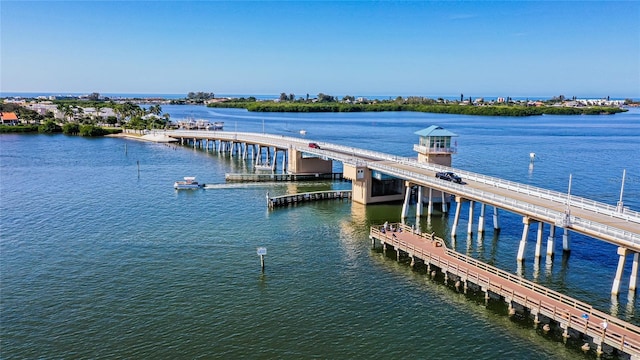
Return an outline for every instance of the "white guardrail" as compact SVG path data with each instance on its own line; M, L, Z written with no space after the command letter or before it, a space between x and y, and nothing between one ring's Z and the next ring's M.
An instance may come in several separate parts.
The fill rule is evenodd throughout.
M285 149L290 147L357 166L363 166L411 181L447 187L462 195L468 195L494 203L499 203L525 213L530 214L553 223L565 217L564 213L548 209L457 184L438 181L434 178L417 173L381 164L376 162L383 160L436 172L441 171L453 171L466 179L550 201L563 205L567 205L567 194L453 168L439 165L420 163L414 158L402 157L380 152L329 143L317 142L321 149L309 148L308 144L314 140L279 135L239 132L178 130L165 132L168 136L187 137L211 137L231 141L252 141L258 143L264 143ZM613 238L633 248L640 248L640 235L570 215L569 221L570 227ZM635 223L640 223L640 212L626 209L622 212L615 206L572 195L570 199L570 206Z

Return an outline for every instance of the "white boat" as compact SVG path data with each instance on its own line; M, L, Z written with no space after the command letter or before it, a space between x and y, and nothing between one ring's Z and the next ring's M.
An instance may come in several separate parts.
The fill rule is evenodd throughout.
M273 171L273 169L271 165L267 164L259 164L254 166L255 170L262 170L269 171Z
M223 130L224 124L224 122L214 122L213 124L209 124L206 128L208 130Z
M298 132L302 135L306 135L307 131L303 129L302 129Z
M174 188L177 189L197 189L201 188L205 185L203 184L199 184L195 179L197 178L193 177L184 177L184 180L174 182Z

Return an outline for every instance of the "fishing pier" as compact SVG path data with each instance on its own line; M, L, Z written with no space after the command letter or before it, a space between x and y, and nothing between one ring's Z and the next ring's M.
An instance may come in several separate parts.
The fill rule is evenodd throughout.
M542 327L544 332L560 330L565 339L574 336L580 337L584 342L582 349L586 351L594 345L599 356L607 346L630 356L632 360L640 359L640 328L595 309L590 305L489 265L448 248L443 240L431 234L417 233L413 228L401 223L374 226L369 230L373 249L379 243L385 253L390 247L396 250L398 262L404 256L409 256L412 268L421 264L426 267L427 274L435 279L438 273L444 277L444 283L452 282L457 290L466 293L471 289L478 289L483 292L486 303L495 298L501 299L507 304L510 317L518 312L533 317L534 325Z

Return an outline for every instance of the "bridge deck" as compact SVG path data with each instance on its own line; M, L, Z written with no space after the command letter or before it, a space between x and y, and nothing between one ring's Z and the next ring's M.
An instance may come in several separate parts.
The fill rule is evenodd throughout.
M461 281L478 284L484 292L490 291L503 297L509 302L513 301L529 309L532 314L541 314L557 322L564 328L572 328L593 338L595 344L604 343L614 348L629 354L634 358L640 358L640 328L617 318L595 309L590 305L544 287L540 285L499 269L447 248L442 240L430 234L413 234L412 229L402 224L392 225L403 231L381 231L382 226L371 227L370 238L393 247L425 262L438 267L444 272L460 277ZM605 332L601 325L606 318L608 325Z
M308 147L310 140L279 135L217 131L216 132L179 130L165 132L170 137L185 140L212 140L250 143L271 146L281 149L295 149L347 164L366 167L409 182L414 185L418 185L455 195L467 200L476 201L510 211L532 219L556 225L640 253L640 213L626 208L623 213L610 204L602 203L572 195L570 203L570 221L566 223L567 194L470 172L432 164L418 163L415 158L401 157L374 151L328 143L318 142L320 149ZM461 185L434 178L435 171L454 171L463 177L465 184Z

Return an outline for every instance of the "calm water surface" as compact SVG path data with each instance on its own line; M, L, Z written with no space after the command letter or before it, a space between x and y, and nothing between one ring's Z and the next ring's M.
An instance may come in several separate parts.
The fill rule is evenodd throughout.
M400 220L400 205L363 206L346 202L322 202L272 211L266 210L265 195L349 187L348 183L224 185L224 173L249 171L244 161L188 148L110 138L90 139L60 135L0 135L0 333L2 358L254 358L267 359L334 358L525 359L594 358L542 335L532 329L451 290L370 248L367 228L372 224ZM640 210L640 111L612 116L544 116L528 118L497 118L408 113L342 114L255 114L233 109L211 109L193 106L164 106L175 121L190 116L225 122L225 130L265 132L295 136L304 128L310 141L325 141L413 157L414 132L436 123L459 135L453 166L565 192L570 172L573 177L572 194L612 204L619 200L622 170L628 170L623 202L634 210ZM532 234L523 276L568 294L638 325L637 299L626 296L630 267L628 263L619 300L611 302L609 294L617 260L613 246L574 234L570 257L559 255L538 271L534 270ZM457 240L457 249L509 271L516 272L516 252L522 229L521 218L504 213L500 235L496 239L489 228L484 242ZM189 174L217 187L212 190L175 192L171 183ZM437 217L420 225L448 238L452 217ZM266 271L261 274L257 246L267 246ZM533 169L529 169L529 152L539 155Z

